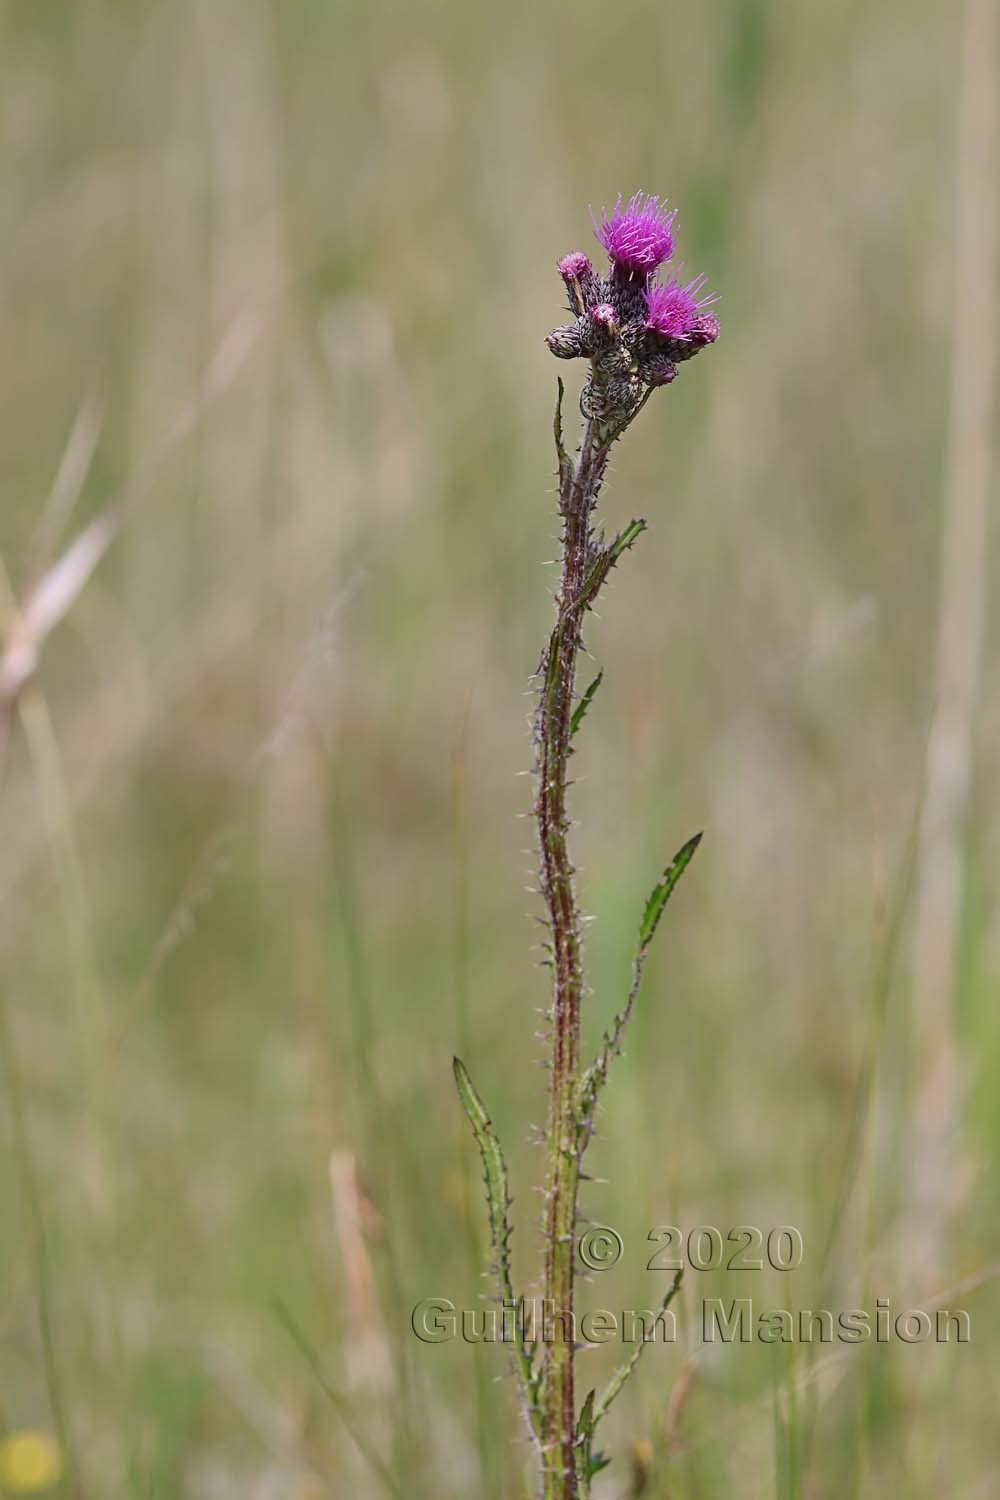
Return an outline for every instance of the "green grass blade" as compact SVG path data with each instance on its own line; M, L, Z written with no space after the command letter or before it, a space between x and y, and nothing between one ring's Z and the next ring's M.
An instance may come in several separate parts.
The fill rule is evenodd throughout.
M285 1304L278 1298L272 1304L275 1315L308 1365L319 1387L339 1418L360 1453L391 1494L401 1500L404 1492L375 1448L370 1444L356 1423L351 1405L331 1383L324 1373L317 1352Z

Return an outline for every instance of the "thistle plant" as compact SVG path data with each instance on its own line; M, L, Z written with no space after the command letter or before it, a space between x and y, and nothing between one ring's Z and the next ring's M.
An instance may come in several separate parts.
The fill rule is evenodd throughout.
M527 1326L512 1282L510 1201L506 1165L494 1128L461 1060L454 1059L456 1080L484 1165L494 1275L499 1299L511 1313L513 1361L527 1427L538 1454L539 1494L546 1500L582 1500L606 1460L594 1447L594 1433L639 1360L642 1342L600 1395L593 1389L578 1403L576 1386L575 1257L583 1158L593 1133L599 1099L638 996L647 953L668 900L697 848L700 834L689 840L662 873L643 910L630 987L593 1060L583 1067L581 1056L581 1007L585 993L582 922L569 846L568 767L577 734L602 680L600 672L580 694L576 680L586 618L615 566L647 526L634 518L609 542L594 520L611 450L658 387L672 383L681 365L719 337L719 326L702 276L684 283L660 271L675 254L675 214L659 199L638 193L593 226L609 259L608 273L600 275L584 252L572 252L558 263L573 320L548 334L547 345L556 358L588 361L580 402L582 424L575 458L565 450L562 421L563 383L559 380L554 430L558 469L558 505L562 528L561 575L555 602L555 621L537 672L534 812L552 981L543 1217L542 1326ZM665 1309L680 1286L677 1275L662 1304Z

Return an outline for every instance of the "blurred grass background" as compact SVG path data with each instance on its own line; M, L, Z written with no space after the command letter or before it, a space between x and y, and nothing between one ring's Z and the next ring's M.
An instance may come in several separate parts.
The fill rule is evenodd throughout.
M526 1456L500 1350L416 1342L408 1311L428 1295L475 1306L485 1254L477 1161L451 1086L450 1054L462 1051L506 1141L517 1198L516 1262L527 1287L535 1271L538 1161L528 1127L544 1117L537 1014L546 980L531 964L528 684L548 621L555 549L550 415L557 370L541 341L564 302L553 261L589 239L588 211L640 186L680 205L683 260L722 292L723 341L646 411L618 456L604 505L610 523L645 513L652 529L616 574L587 643L608 671L577 761L580 877L591 927L591 1039L622 1000L640 902L665 859L698 827L708 836L666 922L628 1050L613 1075L585 1207L622 1233L627 1253L583 1298L608 1309L650 1305L663 1281L645 1270L653 1225L798 1225L806 1247L801 1271L742 1280L689 1272L680 1344L652 1351L609 1426L605 1496L987 1496L997 1493L995 1314L1000 942L995 785L1000 771L996 619L987 615L971 789L941 837L961 876L956 975L914 1013L915 893L939 846L917 836L935 704L939 581L949 505L949 404L955 366L960 87L982 47L962 44L959 9L917 0L558 7L241 0L10 0L0 16L2 390L0 556L18 598L71 535L118 497L134 500L118 540L49 645L9 743L0 798L0 961L5 1041L0 1144L1 1430L51 1430L63 1451L65 1496L251 1497L527 1495ZM972 1344L832 1351L698 1347L699 1299L751 1293L762 1306L925 1306L969 1277ZM921 1205L920 1078L951 1048L960 1075L929 1124L949 1152L926 1223ZM987 317L994 266L973 257L968 335ZM616 1360L613 1346L582 1357L584 1390ZM996 536L982 528L963 556L995 567Z

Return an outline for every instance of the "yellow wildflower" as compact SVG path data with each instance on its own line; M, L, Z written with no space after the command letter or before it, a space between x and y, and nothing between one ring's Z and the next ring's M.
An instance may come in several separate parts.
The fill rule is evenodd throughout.
M34 1494L50 1488L56 1484L62 1474L62 1460L59 1445L50 1432L26 1429L13 1432L0 1440L0 1488L11 1494Z

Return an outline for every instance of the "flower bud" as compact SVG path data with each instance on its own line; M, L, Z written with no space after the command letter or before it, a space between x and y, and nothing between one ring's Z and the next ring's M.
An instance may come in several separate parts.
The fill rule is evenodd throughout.
M546 343L551 352L558 358L565 359L580 357L585 353L584 344L578 324L557 327L546 336Z
M586 254L581 251L574 251L563 257L558 263L558 271L563 280L570 298L571 309L580 315L585 311L588 294L594 282L594 272L592 264Z
M664 355L660 354L655 354L641 362L639 370L640 375L647 385L654 387L662 386L672 383L679 373L675 363Z

